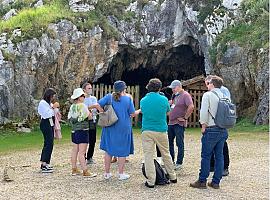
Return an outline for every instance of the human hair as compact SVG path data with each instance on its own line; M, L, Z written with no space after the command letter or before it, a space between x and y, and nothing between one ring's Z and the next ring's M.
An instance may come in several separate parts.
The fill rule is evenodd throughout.
M82 89L84 89L85 90L88 85L92 85L90 84L92 83L86 82L82 85Z
M213 84L215 88L221 88L221 87L223 84L223 79L221 77L217 76L212 76L210 83L212 83Z
M157 92L161 89L162 85L162 82L157 78L152 78L154 79L150 79L148 85L147 83L146 89L150 92Z
M121 93L123 92L114 92L112 93L113 97L114 100L119 102L120 101Z
M213 75L208 75L205 79L205 81L209 81L210 82L212 78Z
M56 94L55 90L53 88L49 88L45 90L43 97L43 98L49 105L51 102L51 98L54 97L52 96Z

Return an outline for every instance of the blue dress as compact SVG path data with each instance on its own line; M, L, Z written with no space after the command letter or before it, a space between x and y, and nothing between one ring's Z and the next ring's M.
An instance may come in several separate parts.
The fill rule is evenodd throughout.
M118 117L118 121L111 126L102 128L102 132L100 145L100 149L105 151L111 156L122 157L126 157L134 153L134 149L132 129L132 124L130 114L136 112L132 101L130 97L126 96L121 96L119 102L113 99L111 94L107 94L107 95L98 101L99 105L103 107L111 102L115 112Z

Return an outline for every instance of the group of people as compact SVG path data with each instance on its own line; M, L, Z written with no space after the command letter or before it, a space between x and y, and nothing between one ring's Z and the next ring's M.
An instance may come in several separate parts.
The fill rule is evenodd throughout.
M155 78L148 81L146 88L149 92L140 100L140 109L135 111L132 96L126 93L127 84L123 81L116 81L114 84L114 92L105 96L99 100L92 95L92 85L89 83L82 84L82 88L76 88L71 97L73 101L68 114L68 118L72 128L71 138L73 145L71 156L72 175L82 175L86 177L94 177L98 174L88 171L87 164L94 164L93 156L96 140L96 132L97 114L104 112L105 105L111 104L118 118L118 120L112 125L107 127L103 127L101 136L100 149L104 151L104 179L110 179L112 176L110 169L111 163L113 158L117 158L118 166L118 180L126 180L131 176L124 171L127 156L134 153L132 126L131 118L141 113L142 115L142 145L144 154L145 170L147 179L145 183L146 188L155 188L156 175L154 161L154 155L157 148L162 158L167 173L171 183L177 183L176 171L182 167L184 155L184 132L187 125L187 120L194 110L194 106L191 95L182 88L182 83L178 80L174 80L168 87L172 89L173 95L169 101L161 91L162 83L159 79ZM200 113L200 122L202 126L202 156L199 178L196 182L190 184L191 187L200 188L206 188L206 180L209 175L211 157L213 154L214 172L213 179L208 185L214 188L219 188L219 183L221 179L223 171L223 150L224 144L228 136L227 130L217 127L214 122L209 113L215 114L217 110L218 98L209 91L217 91L218 96L229 95L229 91L223 86L223 80L217 76L209 76L204 80L209 92L203 95ZM47 173L54 172L50 163L53 146L55 119L56 118L52 103L56 100L56 92L50 88L45 91L43 98L40 102L38 108L38 112L41 117L40 128L44 137L44 144L40 159L42 172ZM175 159L174 144L175 138L178 149L178 154ZM79 160L81 171L77 165L77 159Z

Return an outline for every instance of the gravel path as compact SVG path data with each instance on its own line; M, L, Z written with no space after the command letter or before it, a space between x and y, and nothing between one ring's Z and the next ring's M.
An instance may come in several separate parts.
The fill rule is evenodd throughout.
M129 162L126 166L126 172L130 174L131 178L126 181L120 181L116 178L117 168L116 164L112 165L113 178L110 180L103 180L103 152L98 148L99 140L96 148L95 157L96 164L90 166L91 170L98 173L98 176L94 178L86 178L79 176L71 176L69 160L71 144L56 144L54 150L52 160L55 170L54 174L43 174L39 172L39 163L40 149L6 154L0 156L0 172L2 175L5 165L16 166L16 180L12 182L0 182L0 200L13 199L99 199L133 199L236 199L269 199L269 186L268 141L262 140L243 140L237 139L233 140L229 139L229 145L231 161L230 170L230 176L222 178L221 189L217 190L211 189L202 190L190 188L189 183L197 180L200 161L200 137L195 135L189 135L187 132L185 140L186 147L184 165L182 169L177 171L178 183L165 186L158 186L153 189L146 188L144 185L144 178L141 172L141 164L142 154L141 139L139 135L135 135L135 155L129 157Z

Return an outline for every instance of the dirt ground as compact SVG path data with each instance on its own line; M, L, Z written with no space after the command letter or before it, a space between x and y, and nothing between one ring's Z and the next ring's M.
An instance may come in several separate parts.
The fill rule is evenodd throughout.
M13 199L89 199L149 199L269 199L269 154L268 141L264 140L256 140L228 139L231 160L229 176L222 179L221 185L221 189L217 190L210 188L203 190L190 188L189 183L195 181L198 177L200 161L200 136L186 134L185 139L185 155L183 168L177 171L178 183L164 186L157 186L153 189L146 188L144 185L144 178L141 172L141 161L143 155L140 136L135 134L135 154L129 157L129 163L126 164L126 172L131 175L130 179L125 181L119 181L116 176L117 170L117 165L113 163L112 168L113 178L110 180L103 180L103 153L99 148L99 140L97 143L94 157L96 164L90 166L90 170L99 174L94 178L85 178L81 176L70 176L71 168L69 160L71 144L59 144L55 145L53 153L52 162L55 170L53 174L42 174L39 170L39 161L41 149L11 153L0 156L0 173L3 174L4 167L7 165L16 167L16 180L12 182L0 182L0 200Z

